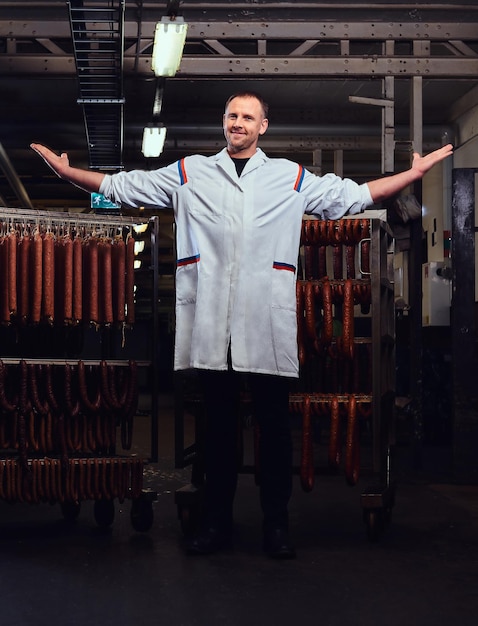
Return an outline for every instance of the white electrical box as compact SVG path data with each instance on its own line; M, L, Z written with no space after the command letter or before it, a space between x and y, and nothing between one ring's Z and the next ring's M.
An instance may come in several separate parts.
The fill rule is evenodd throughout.
M423 293L422 300L422 326L448 326L450 323L450 311L452 290L451 279L451 268L443 262L430 262L423 265L422 284Z

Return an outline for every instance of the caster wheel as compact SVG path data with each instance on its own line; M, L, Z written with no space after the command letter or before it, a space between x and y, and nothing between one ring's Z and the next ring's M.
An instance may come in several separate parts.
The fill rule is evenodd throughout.
M191 536L196 530L198 526L199 522L199 506L194 506L178 505L178 517L180 521L181 529L185 537Z
M364 512L364 516L367 529L367 535L369 540L374 542L377 541L380 535L384 529L384 520L383 511L380 509L369 509Z
M130 516L133 529L139 532L144 532L149 531L153 523L154 517L152 502L144 499L139 498L132 501L132 504Z
M113 500L96 500L94 503L94 516L96 522L100 528L105 528L109 527L113 523L115 515L115 509Z
M78 502L64 502L60 504L63 517L67 522L75 522L78 518L81 508L81 504Z

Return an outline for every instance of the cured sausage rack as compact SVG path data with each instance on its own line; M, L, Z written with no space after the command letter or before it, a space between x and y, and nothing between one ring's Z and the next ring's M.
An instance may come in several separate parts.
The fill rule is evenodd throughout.
M390 477L390 449L393 437L395 373L395 319L394 300L393 237L380 211L367 211L358 218L349 217L338 220L319 220L307 217L303 219L296 291L300 377L292 386L289 401L291 419L297 422L300 438L296 467L303 490L310 492L323 473L344 474L347 483L353 487L364 475L373 475L378 483L362 492L361 501L369 539L376 540L389 520L394 502L394 486ZM200 393L193 377L179 376L177 380L176 403L176 466L181 467L192 466L191 483L176 491L177 514L185 532L190 532L198 518L204 474L201 453L205 416ZM187 409L194 415L195 441L188 447L184 446L184 416ZM254 424L253 461L251 466L242 463L242 470L257 473L257 444L260 433ZM249 395L245 387L241 399L242 418L249 422ZM239 437L238 457L243 460L244 444Z
M375 540L389 521L394 501L394 486L390 479L390 448L393 437L395 332L394 328L393 239L385 222L377 217L346 217L338 221L303 219L300 263L297 286L298 336L300 376L290 396L290 412L299 416L302 421L299 472L300 482L305 492L313 489L317 474L323 472L344 473L348 485L355 486L362 472L377 476L378 484L362 493L362 505L369 538Z
M138 402L138 368L152 367L155 381L157 376L155 360L119 359L114 356L126 347L135 324L135 288L134 259L135 227L142 224L150 230L154 294L157 290L157 256L154 252L159 230L157 218L145 221L126 217L9 209L0 209L0 330L3 338L0 359L0 499L10 502L60 503L65 519L77 519L82 501L93 500L95 518L99 526L108 527L114 520L114 500L132 500L131 521L136 531L148 530L153 522L152 502L157 495L142 488L144 459L125 453L132 449L133 424ZM158 400L153 392L151 402L152 458L156 453ZM157 298L153 298L153 340L157 340ZM97 358L88 358L85 334L90 340Z

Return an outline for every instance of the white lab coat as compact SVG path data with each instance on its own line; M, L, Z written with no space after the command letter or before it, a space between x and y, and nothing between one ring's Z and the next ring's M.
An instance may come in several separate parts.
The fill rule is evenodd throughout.
M229 342L233 370L298 377L295 281L303 213L312 213L323 219L339 219L346 213L357 214L372 204L369 187L329 174L319 178L287 159L269 159L260 148L248 162L239 179L232 160L225 149L213 157L194 155L159 170L123 172L105 177L100 192L115 201L131 207L174 207L177 239L175 369L196 368L226 370Z

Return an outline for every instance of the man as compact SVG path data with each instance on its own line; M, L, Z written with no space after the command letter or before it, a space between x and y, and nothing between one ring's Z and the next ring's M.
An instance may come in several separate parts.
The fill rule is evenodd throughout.
M237 481L236 439L237 426L235 409L240 373L246 373L260 434L260 499L263 512L264 549L271 558L292 558L296 555L288 534L288 506L292 485L292 450L288 408L288 380L298 375L295 280L303 213L310 213L324 219L338 219L347 213L356 214L373 204L393 195L420 178L434 165L452 153L452 145L447 145L424 157L415 153L410 170L361 185L331 174L319 178L287 159L269 159L258 147L259 137L268 130L267 105L257 93L243 92L230 97L226 103L223 125L226 147L219 154L209 157L194 155L155 171L134 171L108 175L71 167L66 153L58 155L38 144L31 145L60 177L90 192L98 191L115 201L131 207L173 207L175 214L177 242L175 370L197 368L202 385L207 418L205 449L205 515L198 534L187 542L187 551L192 554L207 554L229 546L232 540L233 502Z

